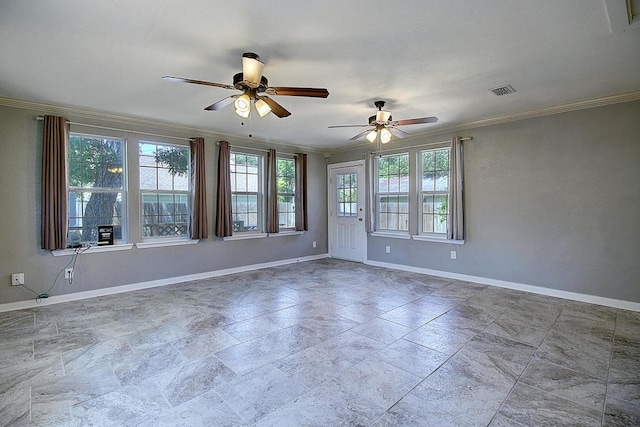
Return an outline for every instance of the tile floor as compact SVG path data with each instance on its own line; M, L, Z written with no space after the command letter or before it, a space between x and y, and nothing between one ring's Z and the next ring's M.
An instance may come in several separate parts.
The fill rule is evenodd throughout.
M0 424L15 426L358 426L443 426L640 425L640 313L581 303L488 286L328 259L169 286L0 314Z

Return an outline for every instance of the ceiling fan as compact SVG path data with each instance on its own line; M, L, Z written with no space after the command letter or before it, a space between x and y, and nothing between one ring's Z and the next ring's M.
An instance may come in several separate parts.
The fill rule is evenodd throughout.
M224 84L178 77L164 76L165 80L211 86L234 90L239 90L243 93L229 96L205 108L204 110L215 111L235 102L236 112L239 116L245 118L249 117L252 102L261 118L270 112L281 118L289 116L291 113L270 97L262 94L272 95L314 97L326 98L330 93L325 88L277 87L269 87L267 78L262 73L265 65L256 53L248 52L242 55L242 72L233 75L233 85Z
M367 140L372 143L377 140L383 144L388 143L391 139L392 134L400 138L407 136L409 134L395 127L400 126L419 124L435 123L439 120L435 117L427 117L394 121L390 111L381 110L385 106L385 101L375 101L374 105L378 108L376 115L369 117L369 124L363 125L345 125L329 126L329 128L354 127L367 127L370 128L356 135L348 140L355 140L366 134Z

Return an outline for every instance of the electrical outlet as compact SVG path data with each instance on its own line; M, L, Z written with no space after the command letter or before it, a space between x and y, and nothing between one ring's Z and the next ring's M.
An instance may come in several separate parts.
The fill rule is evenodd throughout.
M66 268L65 271L65 279L73 279L73 268Z
M14 286L24 285L24 273L15 273L11 275L11 285Z
M312 243L312 247L315 248L317 247L317 245L316 241L313 241Z
M387 245L385 248L385 251L388 255L391 251L390 246Z
M451 251L450 254L450 258L453 260L457 259L457 255L456 251Z

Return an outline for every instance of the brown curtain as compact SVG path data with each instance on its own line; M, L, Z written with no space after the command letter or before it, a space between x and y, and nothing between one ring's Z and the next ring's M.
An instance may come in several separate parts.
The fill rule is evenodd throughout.
M191 142L191 158L192 202L192 209L190 225L190 235L191 239L203 239L208 237L208 230L206 206L206 189L204 143L204 138L198 137Z
M220 145L218 163L217 192L217 209L215 233L217 237L227 237L232 235L232 214L231 191L230 168L230 149L228 141L220 141Z
M68 205L67 180L67 144L69 136L69 128L67 120L62 117L45 115L44 119L43 134L41 192L41 249L53 250L66 248L68 223L67 213Z
M267 233L279 233L278 199L277 174L277 166L276 149L270 149L267 154L267 214Z
M295 159L295 227L296 231L308 231L308 210L307 187L307 155L302 153L297 153Z
M449 211L447 227L447 239L458 240L464 240L464 226L463 215L464 211L463 200L463 154L462 139L459 137L454 137L451 142L450 155L449 195Z

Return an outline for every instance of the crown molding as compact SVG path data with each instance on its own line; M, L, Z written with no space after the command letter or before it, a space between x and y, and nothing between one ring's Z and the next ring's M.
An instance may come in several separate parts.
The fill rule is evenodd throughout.
M415 133L404 140L423 139L426 137L443 135L444 134L466 131L473 129L541 117L581 110L640 100L640 91L636 91L567 104L501 116L463 123L420 133ZM334 153L356 149L361 149L370 145L369 143L357 143L335 149L330 152Z
M29 110L34 110L42 114L47 114L63 116L70 116L76 119L107 122L132 134L138 133L142 134L147 133L140 127L145 127L176 134L186 139L196 136L206 136L218 140L228 140L236 143L257 144L264 148L273 148L272 145L287 147L297 152L316 153L323 154L326 150L313 147L301 146L239 135L213 131L208 129L187 126L176 123L160 121L78 108L5 97L0 97L0 106ZM132 129L123 129L128 126Z
M319 153L326 157L334 153L364 148L371 144L365 143L359 143L332 149L317 147L300 147L295 145L224 133L173 123L169 123L127 116L31 101L0 97L0 106L6 106L16 108L39 111L43 113L77 117L82 119L107 121L122 126L143 126L166 131L182 133L187 138L197 135L207 136L220 140L230 140L238 142L264 145L266 147L274 144L306 152ZM640 90L631 92L582 101L518 113L500 116L473 121L413 134L406 140L421 139L427 137L440 135L535 118L581 110L640 100ZM144 132L131 129L131 133L144 133Z

